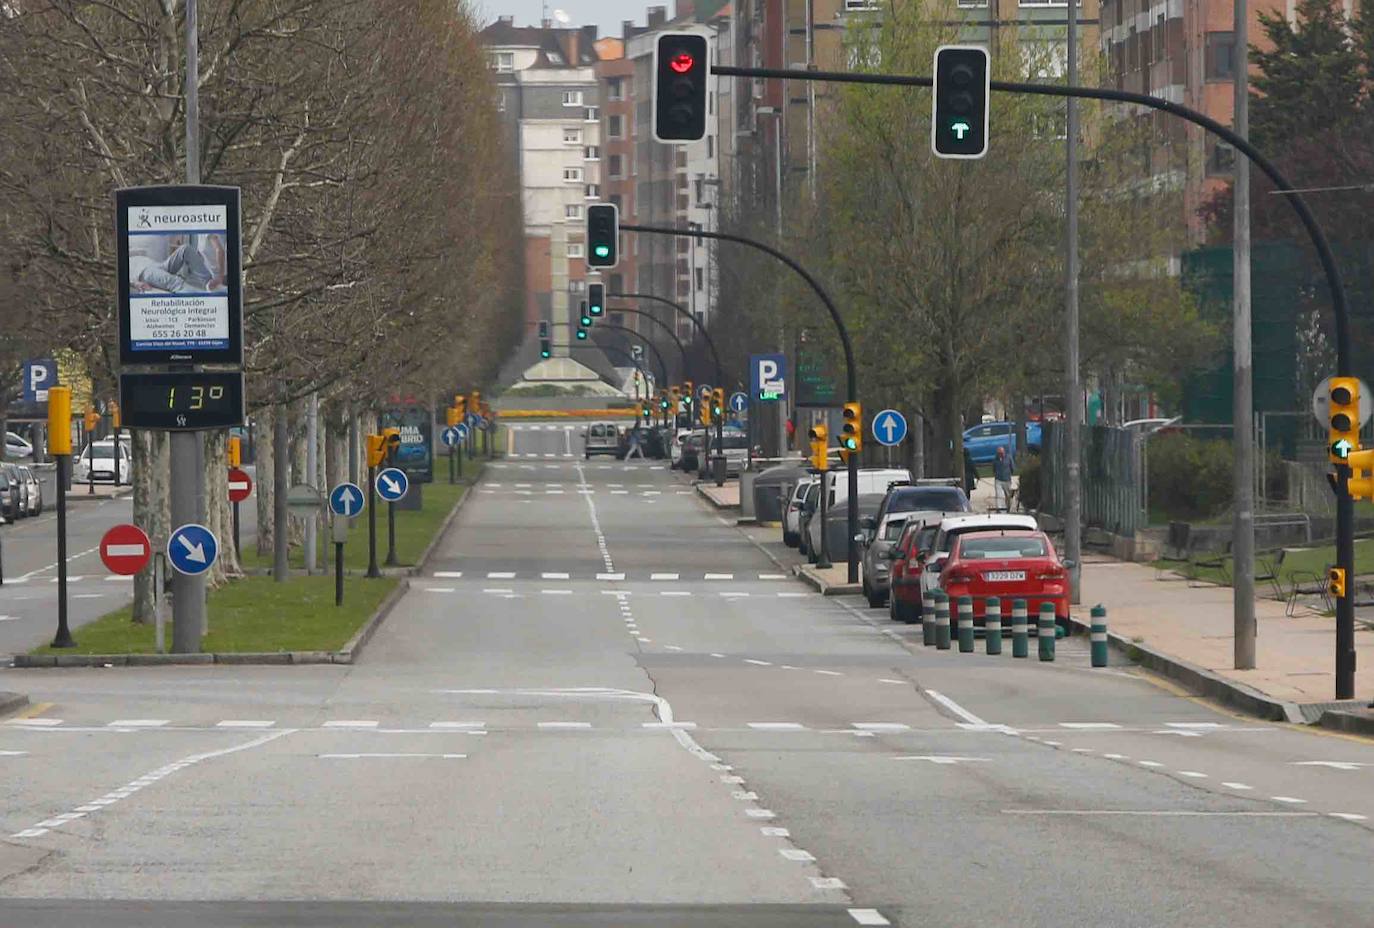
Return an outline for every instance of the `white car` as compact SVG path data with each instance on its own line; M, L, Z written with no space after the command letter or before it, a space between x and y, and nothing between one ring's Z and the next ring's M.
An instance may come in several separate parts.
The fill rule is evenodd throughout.
M675 469L679 469L682 465L683 451L682 444L685 438L691 434L693 430L686 428L680 428L675 431L674 436L670 443L669 450L669 456L670 468Z
M12 431L7 431L5 441L6 458L12 460L32 458L34 449L30 442Z
M783 513L783 543L790 547L798 547L800 542L800 519L803 503L809 488L818 482L819 478L815 476L806 476L801 479L793 489L785 505Z
M950 516L942 520L931 547L927 553L924 568L921 572L922 595L940 588L940 572L953 547L954 540L961 535L981 532L1038 530L1039 526L1034 516L998 513Z
M861 496L872 494L885 494L893 483L911 483L911 473L906 468L861 468L858 472L858 491ZM833 506L848 498L848 484L847 469L842 465L832 467L827 473L827 483L830 494L827 506Z
M111 439L104 439L86 445L78 456L73 459L72 479L74 483L95 482L115 482L116 476L115 442ZM132 461L130 446L127 442L121 441L119 447L118 478L121 484L131 483Z

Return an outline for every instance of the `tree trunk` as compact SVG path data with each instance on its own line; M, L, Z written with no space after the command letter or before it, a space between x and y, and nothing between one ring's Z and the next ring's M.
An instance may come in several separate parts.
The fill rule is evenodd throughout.
M209 573L209 581L212 588L223 585L228 579L242 574L241 564L233 545L232 509L228 499L227 476L227 431L208 432L204 437L206 481L206 525L220 540L220 555Z
M273 442L275 416L275 407L265 407L255 415L254 442L254 452L256 472L256 550L260 557L272 552L274 543L273 520L273 496L272 489L274 485L275 461Z
M162 551L170 532L170 472L169 443L167 433L144 430L131 430L132 456L133 522L148 534L154 553ZM149 624L154 621L154 590L151 566L135 576L133 617L136 623Z

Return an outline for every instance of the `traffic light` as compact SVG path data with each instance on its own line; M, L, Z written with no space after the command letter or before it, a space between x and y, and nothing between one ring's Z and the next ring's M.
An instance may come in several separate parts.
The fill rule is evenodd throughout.
M713 418L723 420L725 415L725 394L723 388L714 388L711 397L711 413Z
M445 413L445 420L447 428L455 426L459 423L460 419L459 413L455 407L451 406L446 408Z
M596 268L614 268L618 262L618 207L613 204L598 204L587 206L587 265Z
M667 413L672 407L672 403L676 400L671 400L667 393L660 391L659 396L659 407L662 412Z
M587 340L588 336L587 326L581 323L580 322L574 336L579 340Z
M385 459L392 459L399 448L401 441L400 432L399 428L393 427L384 428L382 433L383 443L383 454Z
M93 408L88 408L84 415L84 421L85 431L89 433L94 431L99 424L100 414Z
M551 356L551 342L549 336L549 323L546 321L539 321L539 331L540 355L541 359L549 359Z
M110 414L112 428L117 430L121 428L121 415L118 403L114 401L110 401L108 407Z
M592 317L589 313L587 301L582 301L580 305L580 325L584 328L590 328L594 321Z
M228 466L238 468L241 464L241 441L239 437L232 436L228 439L227 452L227 460Z
M828 469L828 428L823 422L812 426L809 431L810 451L810 462L815 469L824 471Z
M466 417L466 398L461 395L455 395L453 406L459 422L463 421Z
M647 422L651 421L653 412L652 404L646 400L641 403L641 417Z
M704 426L709 426L713 424L713 404L709 402L702 402L698 411L699 422Z
M685 381L681 388L681 399L682 411L690 417L694 401L694 383L691 381Z
M368 468L379 467L386 457L386 440L384 436L379 434L375 435L366 435L366 454Z
M1332 463L1346 463L1351 454L1359 450L1360 407L1359 379L1351 377L1332 377L1329 383L1329 458Z
M1331 596L1338 599L1345 597L1347 591L1346 582L1346 573L1344 568L1336 567L1330 567L1327 573L1328 591Z
M670 389L671 412L675 415L682 413L681 390L679 386L672 386Z
M982 158L988 151L988 105L990 85L989 53L981 46L942 46L936 50L934 63L932 129L932 148L937 157L967 159Z
M601 317L605 310L605 284L588 284L587 314L594 318Z
M653 90L654 110L654 139L660 142L701 141L706 135L708 100L709 46L706 37L698 33L670 32L659 35L655 52L655 78Z
M467 406L472 412L480 414L482 407L481 393L477 390L472 390L469 395Z
M862 407L860 403L855 402L844 404L842 414L843 420L839 445L841 450L841 456L848 462L849 455L860 453L862 446L863 437L862 414Z

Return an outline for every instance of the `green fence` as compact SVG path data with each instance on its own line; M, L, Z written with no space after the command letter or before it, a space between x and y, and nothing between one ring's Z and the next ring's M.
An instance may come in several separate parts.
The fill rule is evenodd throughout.
M1120 535L1131 536L1147 522L1144 506L1145 466L1140 435L1135 431L1099 426L1085 426L1082 430L1080 469L1082 492L1082 524ZM1067 497L1067 457L1064 451L1068 427L1061 421L1048 421L1042 425L1041 472L1041 510L1063 519Z

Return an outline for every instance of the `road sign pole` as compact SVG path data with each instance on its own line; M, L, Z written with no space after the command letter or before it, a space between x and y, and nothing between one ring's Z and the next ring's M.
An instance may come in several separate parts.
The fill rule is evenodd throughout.
M452 485L456 483L455 472L455 465L456 449L451 443L448 447L448 458L449 484Z
M398 561L396 555L395 530L395 502L388 502L387 512L388 530L388 552L385 561L385 566L398 566Z
M197 465L201 435L194 432L175 432L170 436L172 461L170 495L171 524L175 526L201 522L200 499L202 475ZM173 628L172 653L198 653L205 620L205 575L189 575L176 571L172 582Z
M376 466L370 466L368 470L368 486L367 499L371 502L368 507L369 562L366 576L370 578L377 578L381 576L377 561L376 538Z
M88 454L88 495L94 495L95 491L94 470L94 431L87 432Z
M451 455L457 459L456 465L458 478L462 480L463 474L463 457L462 453L465 442L461 439L451 450Z
M312 486L316 485L318 466L318 394L312 393L307 404L306 441L306 483ZM317 565L317 539L319 516L319 510L304 518L304 565L308 575L313 575Z
M57 468L57 492L56 515L58 589L58 627L52 646L56 648L69 648L77 646L69 630L68 617L67 560L66 491L64 477L65 470L70 466L70 455L60 454L56 456Z
M233 502L232 508L233 541L236 558L241 558L240 533L240 502Z
M166 565L162 553L158 552L153 557L153 604L155 631L155 648L158 653L166 653L165 644L165 622L163 589L165 584Z
M344 544L336 541L334 546L335 550L335 601L336 607L342 606L344 595Z

